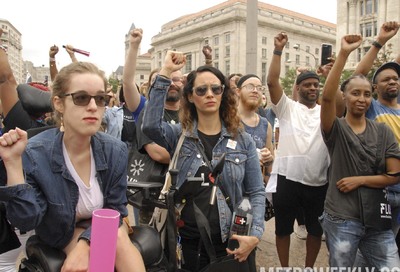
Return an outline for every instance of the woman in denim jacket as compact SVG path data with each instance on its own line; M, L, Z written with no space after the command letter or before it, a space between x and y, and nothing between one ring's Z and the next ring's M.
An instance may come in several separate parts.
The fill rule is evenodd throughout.
M109 97L105 93L107 82L103 72L91 63L77 62L63 68L53 82L52 102L60 123L60 128L49 129L27 141L27 133L20 129L11 130L0 138L0 154L7 172L7 177L2 176L1 179L6 179L7 186L0 186L0 201L6 201L8 218L13 225L23 231L34 229L36 233L45 244L63 250L67 256L61 271L87 271L89 262L90 227L84 227L80 222L91 219L92 212L99 208L109 208L119 211L122 218L126 216L127 150L124 143L111 136L98 132ZM116 260L117 271L145 271L143 261L138 251L130 241L127 228L121 218L118 233Z
M264 206L265 196L261 171L255 145L252 139L240 126L240 120L237 114L235 93L229 88L229 84L222 72L211 66L202 66L188 75L181 103L181 124L173 125L162 121L163 107L166 93L171 82L170 74L184 66L186 60L183 54L178 52L168 51L164 65L150 89L150 97L145 112L142 128L144 133L158 144L166 148L172 156L183 127L186 136L180 151L177 166L178 171L177 188L181 187L189 177L202 177L203 181L192 195L186 197L186 204L182 211L181 217L185 225L178 230L181 239L184 260L189 260L182 267L191 271L197 271L208 264L209 260L204 246L198 253L198 248L200 237L193 210L194 202L207 217L210 224L212 241L218 256L233 254L239 262L244 262L249 256L249 262L253 264L255 272L255 254L250 254L254 250L261 238L264 230ZM229 203L231 207L240 202L245 192L249 194L253 210L253 222L251 227L250 236L241 236L235 235L231 237L238 240L240 246L233 250L226 249L232 217L232 212ZM210 209L209 203L211 188L211 183L208 177L211 171L207 165L206 160L210 162L213 169L225 152L225 163L220 178L217 193L217 204ZM204 150L205 158L199 148ZM200 258L197 257L200 252Z

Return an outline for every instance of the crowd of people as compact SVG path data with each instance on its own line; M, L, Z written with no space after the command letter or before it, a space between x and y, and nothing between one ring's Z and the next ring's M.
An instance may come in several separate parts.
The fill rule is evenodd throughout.
M324 236L329 252L329 267L400 267L399 253L395 238L399 231L400 197L400 103L400 55L376 69L371 81L366 76L371 69L380 49L399 31L399 22L386 22L382 26L372 46L359 63L351 77L341 82L341 75L349 55L362 44L362 36L352 34L343 36L337 55L316 71L301 68L293 85L293 97L287 96L280 83L281 57L290 37L284 32L277 33L266 84L255 74L235 73L227 76L212 64L212 48L208 45L203 48L205 64L186 74L181 71L186 63L185 54L168 50L163 64L151 72L147 82L139 87L135 82L136 62L143 31L135 28L130 32L121 88L115 93L110 87L102 71L93 63L77 61L71 44L65 47L72 63L58 70L55 59L59 49L55 44L49 49L50 86L19 84L15 81L5 50L0 47L0 97L3 120L0 141L0 220L9 224L18 236L13 242L0 240L0 271L16 271L17 260L27 239L33 235L48 245L64 252L66 256L61 271L88 271L92 212L100 208L115 209L121 214L118 232L115 266L117 271L146 271L139 251L130 241L131 228L128 218L126 190L135 151L143 153L166 170L177 148L177 188L184 188L193 176L201 180L197 185L190 184L191 189L180 205L178 237L180 267L188 271L200 271L211 264L210 249L204 239L202 218L207 218L206 228L217 258L232 256L244 271L256 271L257 248L265 229L264 215L267 195L273 205L275 214L275 243L281 267L290 272L290 237L294 230L295 220L306 229L305 268L313 268ZM254 213L248 236L230 234L233 208L245 195L249 197ZM135 224L148 224L152 214L152 207L134 212ZM214 170L223 158L224 165L215 181ZM228 248L228 240L238 240L237 248ZM271 107L267 106L266 91L270 93ZM24 91L30 93L33 99L23 99ZM326 77L325 85L321 84L321 77ZM184 141L177 147L181 135Z

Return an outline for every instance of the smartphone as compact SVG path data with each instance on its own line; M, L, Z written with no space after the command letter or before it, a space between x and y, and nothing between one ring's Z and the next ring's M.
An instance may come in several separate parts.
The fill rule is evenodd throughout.
M332 44L322 43L321 46L321 66L325 65L331 62L332 61L328 58L331 58L332 54Z

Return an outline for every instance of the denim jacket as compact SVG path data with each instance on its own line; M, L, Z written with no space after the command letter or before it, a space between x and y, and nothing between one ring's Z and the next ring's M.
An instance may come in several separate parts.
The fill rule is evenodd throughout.
M74 232L76 222L76 208L79 196L79 189L67 167L64 160L62 144L63 134L56 128L45 131L30 139L23 155L23 166L26 178L24 184L13 186L0 186L0 201L6 201L7 217L12 225L23 231L35 229L36 234L48 245L62 249L70 242ZM119 140L102 132L98 132L90 139L97 173L97 178L104 197L104 208L114 209L120 212L122 218L128 215L126 205L127 167L128 155L126 145ZM80 236L90 239L90 227Z
M217 164L219 159L224 153L226 154L224 167L219 180L220 184L231 201L234 206L240 202L245 192L249 193L253 211L253 220L250 235L255 236L260 239L263 233L264 229L265 195L262 176L255 145L253 141L249 135L242 130L235 139L227 130L223 123L221 135L213 150L213 157L211 163L213 167ZM142 129L145 134L155 142L168 150L172 157L179 137L182 131L181 125L168 124L162 120L164 102L167 90L170 84L169 80L159 76L158 75L152 87L148 104L145 111ZM201 166L203 159L195 144L199 139L197 129L197 122L194 122L194 128L190 131L186 131L185 138L180 151L177 163L177 169L179 169L177 184L178 189L189 177L193 177ZM226 202L221 190L217 190L217 201L220 218L221 235L223 242L228 238L232 217L232 213Z

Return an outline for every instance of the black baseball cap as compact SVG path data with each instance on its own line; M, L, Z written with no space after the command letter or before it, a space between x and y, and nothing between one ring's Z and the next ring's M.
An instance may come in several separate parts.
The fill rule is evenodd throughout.
M378 74L384 70L389 69L395 70L400 77L400 64L396 62L387 62L380 66L375 72L373 76L372 81L375 85L376 81L376 78Z
M296 85L300 84L302 81L310 78L314 78L318 80L319 82L320 78L319 77L315 72L311 71L305 71L301 73L297 76L296 83Z

